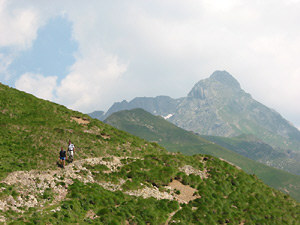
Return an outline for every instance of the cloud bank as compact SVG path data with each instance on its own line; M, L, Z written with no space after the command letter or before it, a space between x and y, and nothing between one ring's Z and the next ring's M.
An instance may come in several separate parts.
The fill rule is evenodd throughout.
M53 93L42 90L40 94L74 109L86 112L98 109L107 109L114 101L129 100L136 96L145 96L168 95L172 97L185 96L197 81L207 77L215 70L227 70L240 81L242 87L256 99L281 113L299 127L300 123L299 87L300 81L300 32L299 28L300 14L300 2L296 0L268 0L262 1L230 0L226 1L216 0L192 0L184 2L177 0L155 1L89 1L89 4L79 1L54 1L50 4L44 1L10 1L0 0L0 34L0 47L13 47L15 52L22 51L18 49L29 48L36 37L37 30L53 17L62 16L72 23L72 38L78 42L76 61L71 67L68 74L59 81L54 77L60 77L60 73L51 77L29 74L20 75L15 86L20 87L21 81L28 80L34 84L22 89L36 94L34 83L41 82L40 88L47 86L42 82L49 80ZM5 61L7 54L0 52L0 73L3 77L8 64L13 60L13 55ZM9 77L6 70L5 77Z

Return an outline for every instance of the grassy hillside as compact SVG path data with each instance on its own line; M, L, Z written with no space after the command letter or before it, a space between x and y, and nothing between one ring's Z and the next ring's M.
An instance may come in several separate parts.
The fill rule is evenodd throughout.
M151 143L102 123L78 112L71 111L64 107L35 97L0 84L0 172L1 176L0 189L0 223L13 224L163 224L222 224L226 223L239 224L296 224L299 220L300 205L288 196L267 186L254 176L249 175L233 166L214 157L201 155L187 156L168 152L155 143ZM77 148L74 162L67 165L65 169L57 168L56 163L60 146L66 147L67 139L72 140Z
M4 177L10 172L18 170L43 169L54 168L54 162L57 160L59 151L61 146L66 149L69 138L74 142L78 149L76 157L81 158L94 157L107 154L122 155L127 155L129 151L133 154L144 154L144 152L156 152L160 149L151 145L145 146L146 142L133 136L120 131L78 112L72 111L63 106L46 101L41 100L31 95L20 92L2 85L0 87L0 116L0 133L1 137L0 142L0 178ZM81 119L84 124L76 122L77 117ZM142 147L142 152L133 150Z
M230 138L225 137L209 136L201 136L204 138L217 144L249 158L263 163L268 165L274 167L285 170L296 175L300 175L300 154L291 153L287 151L286 153L276 150L272 147L253 136L247 135L241 135L241 136Z
M133 110L127 110L118 112L113 114L105 120L105 122L117 128L128 132L150 141L155 141L157 142L171 152L181 152L188 155L199 154L207 154L222 158L240 167L249 174L254 174L264 181L267 184L275 188L288 193L300 202L300 177L281 170L270 167L258 162L256 162L243 156L213 143L199 136L175 126L162 118L158 116L154 116L142 109L135 109Z

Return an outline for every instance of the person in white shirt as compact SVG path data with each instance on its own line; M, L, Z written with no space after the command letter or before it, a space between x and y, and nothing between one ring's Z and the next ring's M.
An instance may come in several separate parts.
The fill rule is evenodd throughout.
M69 158L72 162L74 159L75 148L74 143L73 145L69 139L68 151L69 157Z

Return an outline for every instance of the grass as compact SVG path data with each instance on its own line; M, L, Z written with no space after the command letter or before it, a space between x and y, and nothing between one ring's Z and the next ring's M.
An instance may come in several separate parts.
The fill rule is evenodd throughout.
M0 84L0 141L0 176L2 180L12 171L38 169L36 170L56 169L56 162L60 147L67 147L67 142L70 138L77 148L75 156L75 160L92 157L105 156L103 161L110 162L113 156L124 156L121 162L123 166L111 173L107 174L108 167L97 165L84 165L92 171L93 178L97 181L117 183L122 179L126 181L123 185L123 190L132 191L146 186L152 188L156 186L162 191L172 179L177 179L183 183L195 188L201 197L186 204L180 204L175 201L131 196L120 191L109 191L95 183L83 183L77 180L73 180L73 184L68 186L68 195L64 200L44 208L32 208L24 209L24 213L12 211L0 212L0 216L5 216L8 224L147 224L164 224L168 218L171 212L177 212L172 219L180 224L222 224L228 222L235 224L239 224L243 222L247 224L259 223L264 224L296 224L299 220L300 205L290 197L265 185L255 176L247 174L233 166L212 156L204 155L187 156L180 154L171 154L157 144L146 141L123 131L121 131L81 113L69 110L62 106L40 99ZM208 178L203 180L200 176L183 174L179 169L185 165L189 165L198 170L207 170ZM4 185L0 192L2 197L18 195L16 187ZM53 193L51 189L46 189L39 199L53 199ZM84 118L90 122L86 125L78 124L71 117ZM65 185L62 177L60 185ZM87 175L81 170L82 176Z
M248 158L258 161L276 168L282 169L291 173L298 175L300 175L300 164L299 162L300 158L300 154L293 153L292 157L288 157L288 153L284 153L278 150L276 150L269 145L263 142L252 136L246 135L242 135L234 138L211 136L201 136L204 138L233 151Z
M117 155L139 155L145 152L156 152L161 150L161 148L150 144L145 141L114 128L79 112L69 110L63 106L39 99L31 95L16 90L3 85L1 85L0 94L0 137L0 179L5 177L10 172L21 170L42 169L52 169L56 167L55 163L58 159L59 150L62 145L66 150L68 141L70 138L77 148L75 158L82 158L102 156L106 154ZM87 118L90 122L88 125L82 125L70 119L73 117ZM141 151L135 151L138 147ZM110 137L106 140L104 137Z
M132 224L144 224L148 223L153 224L162 224L167 218L169 213L179 208L178 202L166 200L157 200L153 198L145 199L132 196L126 195L119 191L115 192L108 191L96 184L86 184L76 181L69 188L69 193L67 197L71 200L63 201L60 205L61 210L57 212L40 213L36 213L34 217L23 217L10 224L77 224L125 224L125 220ZM89 212L91 216L87 216Z
M291 196L300 201L300 176L295 175L275 168L270 167L255 161L229 150L190 132L184 130L174 125L160 117L151 114L141 109L135 109L133 110L127 110L118 112L113 114L106 119L105 122L117 128L128 132L150 141L155 141L164 147L169 151L174 152L181 152L187 155L200 154L207 154L224 159L240 167L249 174L254 174L261 179L268 185L284 192L288 191Z
M180 224L222 224L226 223L239 224L243 222L247 224L257 223L262 224L296 224L299 218L300 206L288 196L265 185L255 176L251 176L229 164L210 156L197 155L192 157L180 154L174 155L163 154L159 155L145 155L145 160L138 160L129 162L119 172L110 174L111 180L133 176L133 183L142 182L149 187L153 182L161 188L167 185L171 179L176 179L185 184L197 188L197 193L202 197L181 205L176 201L151 198L144 199L140 197L131 196L119 191L113 192L104 189L96 183L89 183L85 184L77 180L68 188L67 198L56 206L60 210L53 213L49 208L42 212L35 211L22 216L10 224L69 224L73 223L86 224L125 224L126 220L130 224L164 224L171 212L177 211L172 220ZM204 166L209 170L209 177L203 180L198 176L178 172L178 167L189 164L198 169ZM95 166L90 168L101 173L104 168ZM136 189L135 185L127 185L128 190ZM153 171L161 171L159 174Z

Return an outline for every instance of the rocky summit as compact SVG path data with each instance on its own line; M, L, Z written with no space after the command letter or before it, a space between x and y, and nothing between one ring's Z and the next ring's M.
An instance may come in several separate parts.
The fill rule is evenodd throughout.
M209 78L198 81L186 97L175 99L165 96L136 98L129 102L125 101L119 103L115 103L107 112L103 118L107 118L111 113L126 109L141 108L155 115L159 115L180 127L203 135L212 135L217 136L232 137L244 134L250 134L255 136L273 147L285 152L290 151L300 152L300 131L284 119L280 114L255 100L251 96L242 89L238 81L226 71L215 71Z

